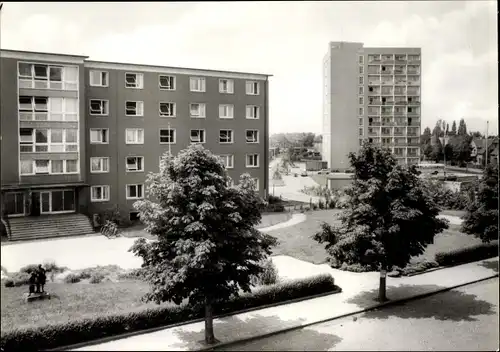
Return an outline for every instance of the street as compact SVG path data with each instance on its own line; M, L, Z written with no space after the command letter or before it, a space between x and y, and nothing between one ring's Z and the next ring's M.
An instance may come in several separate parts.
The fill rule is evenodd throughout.
M346 350L432 350L497 351L499 338L498 313L498 277L492 279L463 287L397 306L387 307L377 311L368 312L261 339L216 349L220 351L294 350L299 351L316 350L323 351Z

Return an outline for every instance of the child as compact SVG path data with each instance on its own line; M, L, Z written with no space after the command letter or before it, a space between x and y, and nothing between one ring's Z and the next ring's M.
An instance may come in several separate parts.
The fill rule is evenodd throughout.
M29 280L29 297L30 295L35 293L35 285L37 280L37 276L35 271L31 272Z

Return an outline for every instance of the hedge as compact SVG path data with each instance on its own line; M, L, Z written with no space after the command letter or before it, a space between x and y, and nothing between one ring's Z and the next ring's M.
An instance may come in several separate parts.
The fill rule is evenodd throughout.
M141 311L117 314L108 314L104 312L102 316L88 318L35 328L19 329L1 333L0 347L4 351L23 351L52 349L125 333L174 324L204 317L204 311L202 307L197 308L186 304L178 306L169 306L150 308ZM220 302L213 305L215 315L220 315L266 305L338 290L332 277L326 273L318 276L300 280L286 282L259 288L248 294L243 294L226 302Z
M498 256L498 241L493 241L489 243L482 243L468 247L455 250L447 252L439 252L435 254L435 260L439 265L444 266L449 266L473 262Z

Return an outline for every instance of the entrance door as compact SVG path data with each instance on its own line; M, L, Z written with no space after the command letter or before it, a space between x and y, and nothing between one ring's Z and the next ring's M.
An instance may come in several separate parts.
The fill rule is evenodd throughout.
M7 192L4 197L4 208L8 216L25 216L25 208L24 210L25 203L24 192Z
M41 214L47 214L51 213L51 192L49 191L45 191L47 192L40 192L40 206Z

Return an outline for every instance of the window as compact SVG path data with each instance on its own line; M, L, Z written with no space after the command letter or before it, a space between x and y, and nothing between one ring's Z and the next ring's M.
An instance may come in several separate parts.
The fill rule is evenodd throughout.
M36 129L35 131L34 129L35 137L35 152L48 152L48 136L49 134L47 129Z
M108 173L109 171L109 157L91 157L90 160L90 169L91 173Z
M359 74L364 74L364 66L359 66Z
M205 92L206 90L206 83L205 78L195 77L191 77L190 80L190 91L195 92Z
M90 143L93 144L108 144L109 142L109 129L90 129Z
M193 118L205 118L206 116L206 105L203 103L191 103L190 106L190 116Z
M51 163L51 174L63 174L64 172L64 161L62 160L51 160L50 165Z
M49 172L49 160L35 160L35 174L48 174Z
M66 160L65 163L66 169L66 173L77 173L78 171L78 161L76 160Z
M246 130L246 142L249 143L258 143L259 141L259 135L258 130Z
M133 128L129 128L127 129L126 130L126 144L143 144L144 142L144 129Z
M20 174L23 175L30 175L34 174L33 161L31 160L21 160L20 163Z
M109 113L109 101L105 100L90 99L90 109L89 113L90 115L101 116L107 116Z
M175 117L176 113L176 107L175 103L164 102L160 102L159 105L159 113L160 117Z
M63 66L51 65L35 64L20 62L18 66L18 78L19 88L45 89L72 90L78 90L78 67L74 66Z
M362 126L363 124L363 119L364 121L363 117L360 117L359 120L359 125Z
M29 121L33 120L38 121L45 121L49 120L49 116L48 112L49 108L49 97L19 96L18 104L19 118L22 121Z
M361 107L358 109L358 113L361 117L364 113L364 111L363 107Z
M20 133L19 137L20 145L20 152L33 152L34 140L34 129L28 128L21 128L19 133Z
M363 95L364 93L364 88L365 87L361 86L359 87L358 88L358 94Z
M49 120L54 121L78 121L78 110L79 112L78 99L76 98L66 98L50 97L48 101L49 109ZM38 113L35 112L35 119L39 121Z
M255 188L254 189L255 191L259 191L259 180L260 179L256 178L251 179L253 180L254 186Z
M363 136L363 128L359 128L359 136Z
M233 105L229 105L225 104L227 105L219 105L219 117L222 119L230 119L234 118L234 107Z
M126 160L126 171L129 172L139 172L144 171L144 157L137 157L133 156L135 157L127 157Z
M220 79L219 82L219 91L220 93L233 94L234 92L234 81L231 79Z
M226 169L230 169L234 168L234 155L221 155L220 157L222 158L224 165Z
M259 95L259 82L255 81L247 81L246 84L246 94L249 95Z
M358 83L360 84L364 84L364 77L363 76L359 76L358 81L359 79Z
M233 131L231 130L220 130L219 135L219 143L233 143Z
M359 64L363 64L364 62L364 56L362 55L358 55L358 62Z
M165 90L175 90L175 82L176 84L175 76L171 76L161 75L159 77L159 88Z
M110 186L106 185L102 185L98 186L92 186L91 189L91 201L94 202L98 202L109 201L110 199Z
M126 116L143 116L144 110L144 103L141 101L126 101L125 104L125 112Z
M201 130L195 129L196 130L191 130L190 135L190 139L191 143L205 143L206 141L205 134L205 130Z
M251 105L247 105L246 108L246 118L249 119L259 119L260 117L260 108L259 106Z
M359 98L358 96L358 101L360 105L363 105L364 104L364 100L362 96L360 96Z
M108 79L109 75L107 71L90 70L89 75L90 73L90 86L99 87L108 87Z
M176 130L171 128L170 129L166 128L168 129L160 129L160 144L175 144L176 142Z
M128 88L139 89L143 89L144 82L143 79L143 74L135 73L126 73L125 76L125 87Z
M247 154L246 157L246 167L249 168L255 168L259 167L259 154Z
M134 184L132 185L127 185L126 188L126 198L129 199L142 199L143 197L143 185L141 184Z

